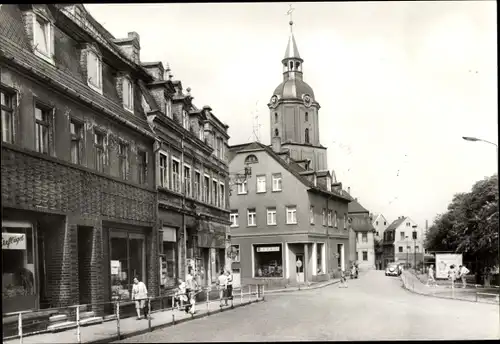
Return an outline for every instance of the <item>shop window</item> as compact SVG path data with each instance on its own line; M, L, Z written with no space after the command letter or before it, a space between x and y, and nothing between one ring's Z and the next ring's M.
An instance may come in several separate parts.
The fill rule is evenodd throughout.
M146 276L146 262L145 239L145 235L141 234L114 231L110 231L110 252L111 284L112 300L130 300L134 277L136 277L147 285Z
M269 244L267 245L254 245L253 249L254 269L254 277L283 277L283 269L282 248L282 244Z
M34 250L33 229L31 223L11 222L2 221L2 307L4 313L36 308L36 274L34 259Z
M161 287L165 288L174 287L176 284L176 254L175 229L171 228L165 229L164 227L163 236L163 253L160 257L161 267L161 276L160 283ZM169 237L166 237L167 233Z
M317 274L321 274L325 273L323 270L323 255L324 243L317 243L317 266L316 264L317 270Z
M240 246L238 245L231 245L231 246L230 250L229 255L233 263L234 262L240 262Z

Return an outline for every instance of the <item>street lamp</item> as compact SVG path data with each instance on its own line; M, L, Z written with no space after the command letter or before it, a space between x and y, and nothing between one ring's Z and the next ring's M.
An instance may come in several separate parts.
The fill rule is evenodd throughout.
M464 140L474 142L480 141L494 145L498 150L498 145L492 142L482 139L474 137L467 137L466 136L462 137Z
M415 272L417 267L416 262L416 248L417 232L416 227L417 229L417 225L413 225L412 228L414 229L412 235L413 233L414 247L414 266Z

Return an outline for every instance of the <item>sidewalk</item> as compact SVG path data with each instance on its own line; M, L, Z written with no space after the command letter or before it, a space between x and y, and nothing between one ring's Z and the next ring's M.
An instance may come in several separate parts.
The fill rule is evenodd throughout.
M138 335L161 328L170 326L194 319L205 317L218 312L231 310L231 301L229 301L229 306L220 307L220 302L218 300L207 303L198 303L196 306L196 313L192 315L179 310L165 310L153 311L151 315L151 329L149 329L149 320L138 320L134 317L120 319L119 325L120 329L120 336L118 336L117 325L117 320L108 321L98 324L85 327L80 327L81 343L106 343L125 338ZM77 328L55 333L45 333L23 337L22 344L51 343L78 343ZM238 294L234 294L233 308L244 306L256 302L263 301L262 297L259 300L255 294L250 296L247 294L242 297ZM3 343L10 343L8 344L20 343L20 338L13 338L15 339L3 340Z
M454 289L449 286L437 285L439 286L427 286L416 276L410 272L404 270L401 279L403 283L403 287L411 292L427 296L465 301L488 303L494 303L498 304L499 301L498 290L492 289L475 288L475 287L462 288L460 283L457 283Z

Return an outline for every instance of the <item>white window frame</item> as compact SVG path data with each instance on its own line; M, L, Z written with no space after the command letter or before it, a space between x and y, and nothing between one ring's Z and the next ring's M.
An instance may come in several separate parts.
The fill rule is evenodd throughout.
M327 213L327 225L330 227L332 227L332 210L328 210Z
M169 99L168 98L166 102L166 106L165 113L166 111L166 116L171 119L173 118L172 109L172 101Z
M200 140L203 141L204 141L205 136L204 132L204 128L203 124L200 124L198 131L198 135Z
M124 109L128 111L133 113L134 111L134 86L131 79L127 76L122 78L122 102ZM128 94L129 104L125 104L125 94ZM126 89L126 84L128 84L128 86Z
M183 178L182 179L183 193L188 197L192 197L192 167L188 164L184 163L182 174ZM188 181L189 179L189 185L186 184L186 175L184 172L187 167L189 170L189 176Z
M182 125L184 129L189 130L189 115L187 111L186 110L182 110Z
M239 227L239 212L235 211L237 212L231 212L230 215L230 219L231 223L230 227L234 228L235 227Z
M56 64L53 57L54 45L54 32L53 25L50 20L49 20L44 16L38 13L39 12L34 12L33 19L33 41L34 51L35 55L39 57L53 65ZM38 49L37 24L38 19L44 22L47 36L47 46L48 50L46 53Z
M219 186L218 188L219 183L217 179L213 178L212 178L211 182L212 186L212 194L213 192L212 199L213 197L212 203L213 205L218 206L219 200L220 202L219 195ZM214 181L216 186L215 191L214 189Z
M171 163L171 167L170 167L172 172L171 177L172 175L171 189L176 192L181 193L182 189L182 172L181 165L182 167L180 160L172 155L171 158L172 162ZM179 167L178 178L177 188L176 190L175 184L175 180L173 166L174 168L174 162L176 162L177 163Z
M249 227L253 227L257 226L256 221L256 209L253 209L251 212L251 209L247 209L247 226ZM251 218L250 215L253 215L253 223L251 223L250 218Z
M282 191L283 187L283 177L281 173L275 173L273 174L272 175L272 190L273 192L277 192ZM281 182L278 182L279 181Z
M169 157L166 151L160 151L159 154L158 166L159 180L159 185L164 188L168 188L169 186L169 171L170 173L169 166ZM162 155L165 157L166 165L162 172L161 163L161 159ZM162 183L162 176L163 178L164 183ZM162 174L163 171L163 176Z
M276 208L267 208L267 225L277 225L277 212ZM272 221L270 221L270 214L272 218L274 215L274 222Z
M207 203L205 204L210 204L211 192L211 183L210 181L211 179L209 174L203 174L203 191L202 189L203 195L203 202ZM210 185L205 185L206 183L206 178L208 178L208 184ZM209 191L207 192L209 193L205 193L205 190ZM206 197L207 195L208 197L208 198Z
M256 193L264 193L267 191L266 188L266 175L259 175L257 176L256 177ZM260 188L261 185L262 187L262 183L263 185L263 189ZM262 177L263 178L263 184L262 182ZM260 180L260 184L259 182Z
M202 175L200 171L196 169L194 170L193 187L193 195L195 199L202 200L202 191L203 193L202 184ZM197 184L196 177L198 174L200 178L200 179L198 183ZM197 195L194 194L197 193ZM195 185L198 184L197 186Z
M309 214L310 218L310 224L313 224L313 226L315 222L314 219L315 221L314 216L314 206L310 206Z
M219 182L219 196L220 202L219 207L221 208L225 208L225 186L224 182L220 181Z
M102 89L102 61L101 57L93 50L89 50L86 52L87 56L87 85L92 89L102 95L103 90ZM93 84L90 80L91 79L88 75L90 58L90 55L94 55L96 58L96 62L97 74L99 78L98 83L98 85Z
M248 194L248 181L246 180L242 183L237 184L237 194L239 195Z
M297 207L295 206L286 206L286 223L289 224L297 224ZM289 217L289 213L291 216L291 220L293 221L290 221Z

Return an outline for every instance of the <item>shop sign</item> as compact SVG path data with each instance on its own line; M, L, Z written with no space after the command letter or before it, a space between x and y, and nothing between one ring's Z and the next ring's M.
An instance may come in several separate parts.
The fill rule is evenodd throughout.
M280 247L278 246L272 246L270 247L257 247L257 252L278 252L280 251Z
M120 271L120 265L121 265L119 260L111 260L111 275L118 275Z
M25 234L17 233L2 233L2 249L21 250L26 250L26 236Z

